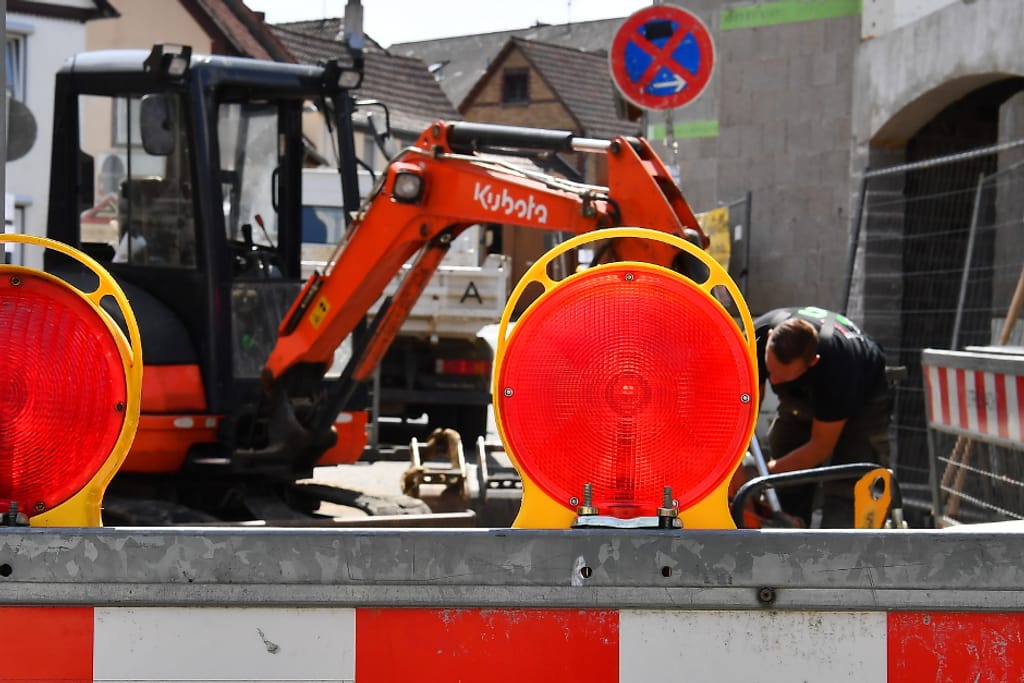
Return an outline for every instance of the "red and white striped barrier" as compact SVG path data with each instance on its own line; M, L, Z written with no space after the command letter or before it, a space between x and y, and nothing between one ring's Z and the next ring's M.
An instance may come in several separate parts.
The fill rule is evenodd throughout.
M1013 357L1005 358L961 352L941 352L926 350L923 358L928 427L1022 448L1024 444L1022 429L1024 420L1024 365L1010 362Z
M1024 680L1024 614L980 613L659 610L160 607L0 607L0 614L11 627L0 641L0 680L4 683L131 681L275 681L442 682L558 681L648 683L655 680L711 681L914 683L922 681L962 681L974 683L1014 683Z

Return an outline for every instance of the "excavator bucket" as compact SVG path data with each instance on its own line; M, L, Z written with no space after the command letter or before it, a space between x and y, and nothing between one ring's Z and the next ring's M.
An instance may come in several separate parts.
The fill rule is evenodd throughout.
M128 452L138 425L141 399L142 359L139 330L125 294L107 272L90 257L62 243L27 235L2 235L0 242L21 242L61 252L91 272L95 288L88 292L48 273L18 265L0 265L0 378L0 513L7 525L58 526L101 526L100 507L104 491ZM110 301L117 310L127 335L100 304Z
M514 526L525 528L563 528L571 526L645 526L707 528L733 528L727 502L728 482L751 440L758 409L754 336L750 315L738 289L721 266L697 246L672 234L637 228L616 228L579 236L553 249L532 266L513 292L499 327L493 401L499 434L523 481L523 502ZM677 249L702 263L707 276L699 282L665 267L638 261L617 261L579 271L555 282L547 266L565 250L578 248L598 239L646 240ZM519 295L538 285L544 290L514 325L509 321Z

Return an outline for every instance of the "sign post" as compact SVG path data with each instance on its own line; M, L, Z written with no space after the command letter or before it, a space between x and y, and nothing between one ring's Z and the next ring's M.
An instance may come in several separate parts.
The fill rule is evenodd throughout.
M713 41L707 28L695 15L678 7L667 5L656 5L639 10L628 17L614 37L609 55L609 62L612 79L624 98L641 108L664 111L666 123L666 145L672 150L676 183L679 182L678 146L675 140L672 110L690 104L704 91L711 77L715 58Z

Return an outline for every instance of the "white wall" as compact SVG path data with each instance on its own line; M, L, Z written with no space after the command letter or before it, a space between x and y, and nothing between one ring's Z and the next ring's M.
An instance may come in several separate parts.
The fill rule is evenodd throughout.
M6 163L6 191L15 194L18 205L24 205L24 232L43 236L46 231L46 216L49 186L49 173L53 111L54 75L68 57L83 50L85 46L85 26L78 22L12 13L6 13L7 30L12 33L27 28L29 32L26 39L26 79L25 102L34 116L37 128L36 143L23 158ZM26 259L26 265L41 267L41 256L30 250L29 255L40 257Z
M856 57L853 92L855 144L902 145L924 123L961 97L986 84L1014 75L1024 75L1024 52L1020 48L1021 28L1024 24L1024 3L1019 0L958 0L946 3L944 7L885 35L862 43Z
M933 12L940 10L946 6L964 0L863 0L862 7L862 38L866 39L880 36L910 24Z

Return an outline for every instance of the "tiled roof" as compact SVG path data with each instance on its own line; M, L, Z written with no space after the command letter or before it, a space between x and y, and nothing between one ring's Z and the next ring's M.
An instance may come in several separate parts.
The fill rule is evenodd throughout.
M288 40L289 44L296 46L299 50L308 53L311 58L305 58L297 52L293 54L303 63L314 63L318 59L324 59L326 49L321 41L337 41L342 27L342 19L336 17L311 20L291 22L269 25L275 33L286 32L290 35ZM382 47L370 37L365 36L368 45L377 48ZM309 45L305 45L304 36L313 39Z
M443 119L448 120L461 118L441 88L420 59L392 54L380 48L378 44L368 38L364 56L364 80L356 95L358 99L376 99L386 104L389 110L392 129L418 134L434 120ZM271 29L301 63L316 63L344 55L341 42L335 40L341 23L339 19L320 20L272 25Z
M209 21L220 35L225 44L241 56L278 61L295 62L294 57L268 27L261 15L251 10L240 0L182 0L182 4L194 13L198 13Z
M461 107L462 101L486 71L494 58L505 45L511 37L591 51L608 51L615 34L627 17L557 25L541 25L523 29L396 44L387 48L394 54L419 57L428 65L444 65L438 73L440 84L456 107Z
M607 138L625 134L640 134L640 123L620 118L616 106L616 90L609 73L607 52L601 51L593 52L512 37L503 50L496 55L489 70L480 80L480 88L500 68L503 61L512 50L519 50L579 123L578 133L588 137ZM470 106L478 89L474 88L463 101L463 107Z
M94 0L95 6L96 4L98 16L104 18L115 18L120 16L116 9L112 6L108 0Z

